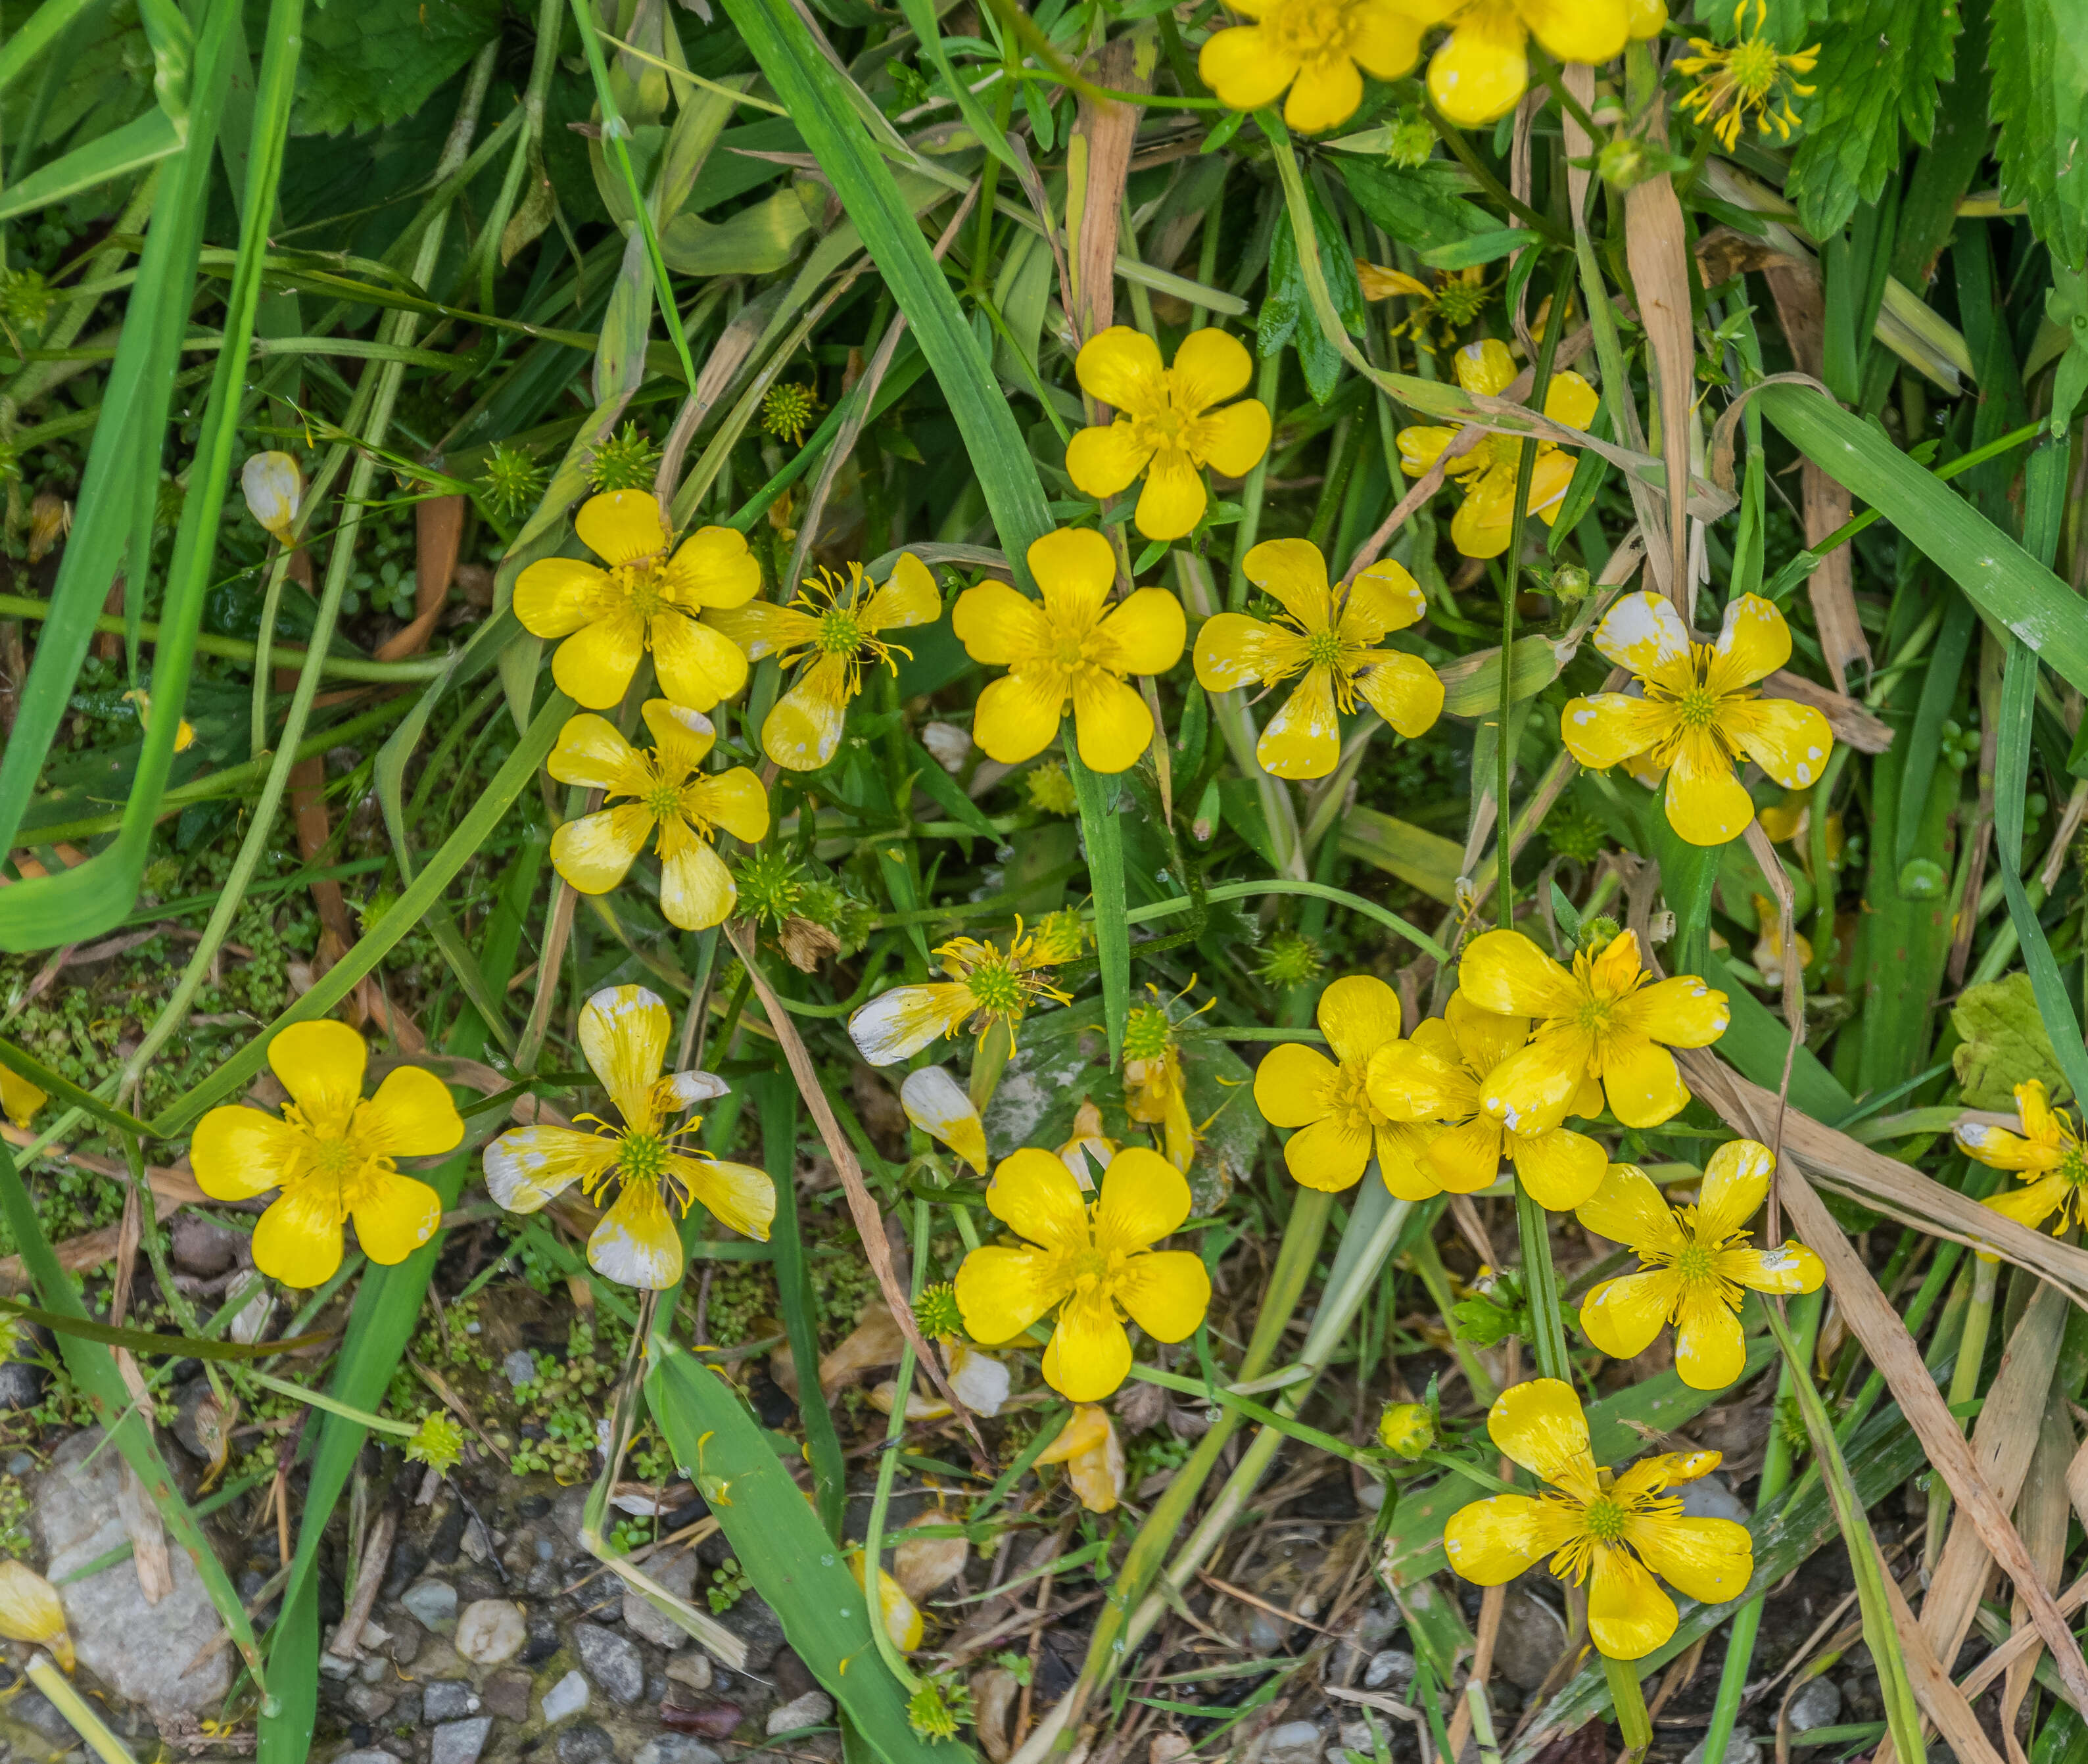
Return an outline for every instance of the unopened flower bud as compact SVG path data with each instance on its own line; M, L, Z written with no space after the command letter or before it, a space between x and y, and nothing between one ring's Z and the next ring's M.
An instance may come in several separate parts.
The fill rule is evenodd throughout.
M1378 1426L1379 1441L1388 1449L1406 1460L1415 1460L1435 1445L1436 1436L1434 1418L1427 1405L1417 1402L1388 1403L1382 1411Z
M1661 159L1642 139L1629 135L1619 135L1605 144L1598 156L1598 169L1605 182L1617 191L1627 191L1656 175L1661 168Z

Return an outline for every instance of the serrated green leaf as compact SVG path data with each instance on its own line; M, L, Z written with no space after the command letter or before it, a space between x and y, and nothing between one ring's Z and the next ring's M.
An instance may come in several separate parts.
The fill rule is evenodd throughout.
M2013 1107L2014 1085L2034 1080L2043 1083L2053 1102L2064 1101L2072 1094L2041 1014L2029 974L2018 970L1995 983L1968 987L1951 1009L1952 1023L1963 1040L1952 1053L1952 1065L1966 1104L1974 1108L2005 1110Z
M291 123L298 135L359 133L396 122L414 113L498 32L503 13L499 0L362 0L360 4L331 6L309 14L298 99Z
M1999 148L2003 200L2027 204L2034 231L2062 265L2078 269L2088 258L2088 158L2078 148L2088 122L2088 13L2073 0L1995 0L1992 8L1991 113L2000 128Z
M1346 156L1337 163L1344 181L1363 214L1394 239L1420 252L1440 249L1496 229L1498 220L1465 198L1471 186L1465 173L1447 161L1432 161L1417 167L1402 168L1388 161Z

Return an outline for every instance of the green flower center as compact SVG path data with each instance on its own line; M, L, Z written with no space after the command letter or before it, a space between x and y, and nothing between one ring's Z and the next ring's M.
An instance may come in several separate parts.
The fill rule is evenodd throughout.
M668 823L680 818L682 811L679 790L663 781L656 784L642 799L646 811L656 822Z
M2078 1188L2088 1185L2088 1155L2085 1155L2082 1145L2077 1141L2069 1141L2063 1145L2056 1174L2070 1186Z
M1721 701L1719 696L1701 686L1680 695L1674 702L1674 713L1679 724L1684 728L1694 730L1709 729L1715 724Z
M1171 1026L1164 1011L1148 1005L1132 1010L1127 1022L1123 1049L1125 1058L1144 1060L1162 1056L1174 1044Z
M1050 660L1059 668L1070 671L1080 669L1087 661L1085 637L1076 633L1061 632L1055 636Z
M610 572L612 580L620 590L631 613L648 622L661 611L665 598L658 571L650 564L618 566Z
M1489 285L1453 278L1440 284L1436 290L1433 304L1440 317L1450 324L1461 328L1471 323L1482 309L1492 290Z
M1110 1279L1110 1258L1100 1249L1089 1248L1075 1252L1069 1257L1067 1269L1076 1295L1086 1296L1106 1286Z
M1733 47L1728 62L1729 78L1744 101L1758 104L1765 101L1775 86L1780 70L1780 59L1774 42L1760 36L1742 41Z
M1706 1282L1714 1278L1713 1252L1703 1244L1692 1241L1677 1255L1672 1265L1676 1274L1690 1283Z
M859 623L852 614L836 606L820 615L814 644L821 655L852 657L861 649L864 638Z
M1600 1543L1613 1544L1621 1540L1628 1518L1627 1511L1616 1501L1606 1496L1590 1503L1584 1512L1586 1531Z
M1003 1016L1020 1011L1024 999L1020 978L1002 961L988 961L974 969L967 978L967 983L980 1009Z
M355 1173L365 1160L358 1145L349 1137L315 1138L314 1159L316 1173L340 1181Z
M1337 632L1331 628L1307 633L1305 645L1310 665L1332 668L1339 665L1342 645L1341 639Z
M621 1139L618 1161L621 1174L627 1184L656 1181L665 1172L668 1150L665 1141L657 1134L627 1132Z

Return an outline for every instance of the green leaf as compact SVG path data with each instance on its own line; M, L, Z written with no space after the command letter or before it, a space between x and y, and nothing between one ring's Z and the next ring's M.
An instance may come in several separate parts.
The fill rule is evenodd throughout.
M1324 334L1309 302L1295 234L1287 212L1277 216L1271 244L1268 297L1257 323L1257 349L1266 358L1287 342L1295 346L1310 392L1322 405L1331 396L1341 375L1341 354L1335 343ZM1364 306L1354 262L1338 227L1315 189L1307 185L1307 202L1316 233L1319 261L1336 314L1351 335L1361 334Z
M2003 200L2027 204L2033 229L2062 267L2080 269L2088 258L2088 156L2078 149L2088 126L2088 13L2073 0L1994 0L1992 6L1991 111L2000 128L1999 148Z
M361 133L400 121L413 114L498 32L503 11L498 0L361 0L354 6L332 5L310 14L306 23L305 71L291 126L297 135Z
M1447 270L1460 269L1493 262L1537 243L1536 236L1526 229L1497 229L1423 251L1423 260L1431 267Z
M2005 1110L2013 1107L2014 1085L2030 1081L2042 1081L2053 1102L2064 1102L2072 1094L2038 1004L2033 984L2028 974L2018 970L1995 983L1968 987L1951 1008L1952 1022L1962 1040L1952 1053L1952 1064L1965 1104L1974 1108Z
M156 107L109 133L52 160L0 194L0 220L41 209L79 192L128 175L182 150L182 135L165 112Z
M1438 250L1497 229L1497 220L1465 197L1472 186L1467 175L1447 161L1431 161L1415 168L1402 168L1387 161L1345 156L1338 163L1341 176L1363 213L1393 239L1420 252Z
M1064 744L1065 761L1078 803L1095 913L1094 927L1105 1007L1109 1062L1114 1067L1121 1048L1129 1009L1129 936L1122 835L1117 816L1117 779L1097 777L1080 759L1075 741Z
M1902 162L1900 129L1925 146L1933 135L1938 87L1952 78L1956 37L1962 27L1956 6L1929 0L1836 0L1820 34L1821 52L1816 71L1805 78L1816 94L1804 104L1805 131L1795 150L1786 189L1808 231L1821 239L1839 233L1860 203L1873 203Z

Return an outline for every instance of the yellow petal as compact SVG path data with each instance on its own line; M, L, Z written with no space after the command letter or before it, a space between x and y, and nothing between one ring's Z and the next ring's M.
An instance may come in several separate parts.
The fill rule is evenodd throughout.
M1350 584L1337 626L1345 641L1373 646L1387 633L1407 627L1420 621L1427 613L1427 597L1413 576L1397 562L1385 559L1359 572Z
M1748 791L1740 782L1728 757L1708 730L1691 730L1684 733L1667 774L1663 801L1668 823L1678 836L1692 844L1709 847L1724 844L1741 835L1753 817L1753 804Z
M207 1111L194 1131L190 1149L190 1164L199 1187L215 1200L238 1201L254 1197L289 1180L299 1169L311 1145L310 1135L279 1117L246 1106L224 1106Z
M968 1252L954 1280L954 1291L968 1335L989 1347L1012 1341L1024 1332L1063 1295L1063 1289L1047 1278L1050 1258L1038 1252L988 1244Z
M2043 1081L2033 1079L2015 1085L2013 1092L2017 1107L2019 1121L2025 1133L2039 1143L2057 1146L2062 1139L2058 1120L2050 1105Z
M1590 1461L1590 1434L1580 1398L1570 1385L1555 1379L1539 1378L1511 1386L1499 1395L1490 1409L1487 1421L1488 1435L1504 1455L1547 1482L1557 1482Z
M339 1267L344 1252L337 1188L331 1183L306 1179L289 1186L263 1213L253 1233L252 1250L256 1266L264 1274L290 1287L309 1290L323 1284Z
M1766 1201L1775 1161L1769 1147L1744 1138L1720 1145L1708 1159L1696 1208L1697 1234L1706 1241L1726 1239L1739 1232Z
M1442 1185L1430 1175L1423 1162L1440 1131L1436 1126L1407 1123L1397 1123L1375 1131L1376 1150L1381 1179L1393 1197L1416 1202L1442 1192Z
M1316 1009L1316 1020L1338 1063L1363 1068L1378 1050L1398 1039L1402 1019L1398 995L1388 983L1371 974L1354 974L1335 980L1323 991Z
M1397 79L1410 71L1418 59L1423 20L1384 0L1367 0L1350 9L1351 32L1348 51L1362 67L1374 78L1384 81Z
M989 1210L1025 1240L1046 1248L1069 1252L1085 1249L1090 1242L1086 1204L1077 1184L1062 1162L1046 1151L1032 1146L1015 1152L999 1163L985 1193ZM1183 1218L1187 1217L1187 1188L1179 1175L1155 1153L1145 1155L1159 1166L1166 1179L1182 1185ZM1132 1156L1127 1150L1112 1165ZM1148 1166L1145 1173L1150 1180L1154 1174Z
M1985 1198L1982 1204L2004 1216L2035 1230L2055 1211L2062 1209L2071 1188L2064 1177L2055 1175L2025 1181L2026 1185ZM2060 1216L2062 1227L2066 1216L2062 1210Z
M1058 1432L1043 1449L1036 1454L1033 1462L1042 1464L1063 1463L1102 1445L1113 1430L1108 1411L1098 1405L1084 1404L1076 1406Z
M1649 40L1659 35L1667 22L1668 11L1664 0L1627 0L1628 17L1628 33L1633 40Z
M584 504L575 519L575 530L582 542L610 564L628 563L664 551L668 536L661 519L658 499L651 491L631 489L596 494Z
M1600 1652L1611 1659L1636 1660L1654 1651L1673 1636L1679 1618L1673 1602L1626 1549L1598 1544L1595 1548L1589 1586L1589 1625L1590 1636Z
M1453 546L1463 557L1485 559L1504 554L1513 535L1513 476L1504 469L1489 469L1472 482L1451 524Z
M1457 350L1453 358L1453 371L1461 387L1469 394L1479 396L1498 396L1504 393L1515 379L1517 373L1513 355L1504 343L1497 338L1487 338L1470 342Z
M1500 1177L1504 1136L1498 1124L1483 1115L1464 1122L1444 1126L1432 1139L1420 1161L1421 1171L1442 1191L1454 1193L1474 1193L1490 1186Z
M905 552L896 560L888 581L866 602L860 615L862 623L872 632L908 628L934 622L942 612L941 595L932 572L914 553Z
M1535 1135L1507 1134L1504 1142L1524 1191L1549 1212L1570 1211L1590 1198L1598 1188L1607 1162L1600 1144L1560 1126Z
M945 1343L951 1387L957 1397L976 1414L989 1419L1002 1412L1012 1392L1012 1374L1008 1361L971 1348L959 1341Z
M1121 773L1136 763L1152 743L1154 726L1152 714L1140 692L1123 681L1089 674L1076 679L1072 701L1080 759L1093 772L1106 774ZM995 758L1003 757L981 736L979 743ZM981 700L982 719L985 694Z
M663 611L652 621L652 638L655 664L661 690L674 703L699 712L708 711L719 702L738 694L747 680L749 665L745 653L721 630L674 611Z
M1636 1515L1626 1531L1626 1540L1637 1549L1645 1565L1685 1595L1705 1604L1726 1603L1743 1595L1752 1573L1752 1540L1747 1527L1728 1518Z
M605 575L595 565L577 559L551 558L532 563L519 573L514 590L513 607L519 622L533 634L545 638L561 638L577 631L597 616L597 606Z
M984 1175L988 1165L986 1141L982 1118L966 1091L945 1068L930 1066L909 1073L901 1087L902 1110L914 1124L945 1144Z
M1414 477L1423 476L1434 465L1458 433L1455 429L1438 426L1413 426L1397 431L1397 444L1405 475Z
M978 1008L968 987L953 982L893 987L869 1001L849 1020L849 1032L866 1061L874 1066L893 1064L908 1058L940 1037L954 1033Z
M1116 558L1109 542L1093 529L1060 529L1033 542L1026 555L1029 567L1045 594L1047 607L1056 602L1086 609L1100 609L1116 580Z
M598 715L584 713L569 719L563 726L554 750L546 762L546 769L558 782L634 794L644 789L648 775L635 751L611 721Z
M1469 1504L1452 1514L1444 1527L1443 1543L1448 1564L1461 1578L1480 1586L1498 1586L1517 1577L1564 1543L1560 1514L1543 1501L1523 1495L1505 1494Z
M1255 399L1244 399L1207 414L1200 433L1197 456L1201 462L1226 477L1244 477L1266 455L1273 434L1273 419L1267 407Z
M1617 1120L1630 1128L1649 1128L1671 1119L1687 1104L1689 1094L1672 1056L1665 1047L1647 1039L1612 1037L1604 1052L1602 1077L1607 1099Z
M1599 397L1594 387L1579 374L1569 370L1556 374L1550 383L1545 403L1545 414L1554 421L1582 431L1590 429L1599 405Z
M818 620L794 607L778 606L765 602L755 602L734 608L707 610L703 622L723 633L753 662L810 644L818 632Z
M1107 1427L1103 1439L1095 1447L1073 1458L1068 1464L1068 1479L1083 1506L1092 1513L1104 1514L1115 1510L1120 1500L1126 1481L1126 1462L1122 1444L1112 1424Z
M1283 114L1288 126L1303 133L1321 133L1346 122L1361 105L1363 93L1363 77L1346 56L1323 57L1304 62L1291 86Z
M1127 1253L1146 1248L1180 1227L1189 1216L1192 1199L1185 1178L1167 1158L1145 1147L1128 1146L1112 1160L1102 1181L1093 1224L1093 1245L1105 1254ZM1078 1188L1060 1161L1049 1154L1036 1151L1033 1167L1052 1188L1051 1214L1070 1231L1076 1216L1067 1209L1081 1206ZM1033 1242L1050 1243L1017 1225L1022 1235ZM999 1167L1004 1174L1014 1158Z
M1467 945L1460 961L1459 985L1473 1004L1487 1012L1540 1019L1576 1013L1579 1008L1580 994L1570 974L1526 936L1513 929L1484 932Z
M1062 1308L1040 1368L1047 1384L1073 1402L1097 1402L1115 1392L1128 1372L1132 1357L1128 1337L1107 1300L1075 1296Z
M965 591L956 601L952 614L952 629L973 661L989 665L1008 665L1018 655L1049 646L1050 635L1042 606L1006 583L989 580Z
M29 1127L36 1113L48 1099L48 1094L39 1087L10 1068L0 1067L0 1112L14 1125L25 1129Z
M758 1241L768 1241L775 1211L774 1184L766 1171L749 1164L677 1154L666 1160L670 1174L687 1185L695 1201L732 1231Z
M1501 1014L1485 1009L1461 990L1453 991L1445 1007L1442 1025L1450 1038L1454 1055L1470 1074L1485 1074L1526 1043L1532 1026L1527 1017ZM1467 1109L1478 1107L1476 1088Z
M442 1218L442 1204L437 1192L425 1183L396 1174L386 1179L353 1210L358 1243L371 1261L383 1266L400 1263L431 1239Z
M253 453L243 464L241 474L242 491L250 514L272 537L286 544L291 540L303 492L302 476L295 456L289 453L273 450Z
M1115 324L1095 334L1081 347L1076 361L1076 378L1084 390L1100 403L1135 414L1165 409L1166 403L1164 370L1158 346L1150 337L1129 327Z
M1257 739L1256 759L1271 777L1295 780L1320 778L1332 774L1340 758L1341 739L1330 669L1318 666L1310 667Z
M2058 1155L2049 1147L2025 1140L2005 1129L1983 1123L1960 1122L1953 1131L1957 1145L1968 1155L1992 1167L2013 1171L2039 1171L2054 1167Z
M1788 789L1806 788L1820 779L1833 747L1832 730L1823 713L1814 707L1786 700L1761 699L1727 704L1719 711L1719 726L1772 778Z
M687 606L731 610L750 602L760 589L762 572L743 535L730 527L713 524L697 530L678 547L663 573L678 600Z
M1187 1251L1160 1251L1132 1257L1113 1295L1146 1334L1157 1340L1172 1343L1186 1339L1203 1321L1211 1295L1210 1278L1200 1256Z
M558 688L590 709L605 709L619 703L644 651L644 622L626 611L612 616L594 619L567 638L553 654L553 674Z
M1614 1359L1628 1360L1647 1350L1669 1321L1682 1288L1681 1278L1667 1268L1604 1281L1588 1293L1579 1313L1581 1327L1594 1346Z
M973 717L973 739L991 758L1005 764L1017 764L1041 752L1057 735L1064 710L1064 696L1057 679L1033 679L1014 672L989 683L981 693ZM1143 702L1134 691L1132 696L1144 713ZM1146 722L1148 741L1151 734L1149 713Z
M463 1141L465 1126L445 1083L423 1067L400 1067L387 1075L355 1119L355 1137L370 1155L418 1157L442 1155L456 1150Z
M845 693L849 658L823 655L807 670L798 681L777 700L762 724L761 738L764 753L780 767L793 771L810 772L828 764L837 751L845 723Z
M549 1125L535 1125L510 1129L486 1145L481 1163L489 1192L498 1205L511 1211L533 1214L575 1181L587 1183L616 1164L618 1141L613 1137Z
M1548 526L1555 524L1575 473L1575 461L1572 454L1549 447L1541 450L1534 466L1526 506L1528 513L1540 516Z
M765 838L770 824L768 797L757 775L747 767L734 767L723 772L706 774L685 788L684 798L708 821L734 837L751 844Z
M1675 1256L1686 1246L1673 1210L1654 1184L1637 1167L1626 1163L1610 1164L1596 1192L1575 1210L1577 1221L1590 1231L1637 1250L1643 1256L1650 1251Z
M593 1229L588 1244L588 1263L597 1273L619 1284L644 1291L662 1291L676 1285L682 1273L683 1254L678 1231L656 1181L626 1182L618 1198Z
M357 1031L336 1020L320 1020L290 1025L275 1035L267 1049L268 1063L313 1131L329 1137L342 1135L359 1102L367 1060L367 1045Z
M623 803L560 825L553 833L550 851L555 870L568 885L590 896L608 893L621 882L656 824L648 810L639 803Z
M1609 61L1622 53L1629 32L1630 10L1626 0L1519 0L1522 15L1546 49L1560 61L1596 63Z
M685 833L663 851L660 900L661 914L670 923L683 930L706 930L722 923L731 914L738 896L731 871L709 843Z
M1675 690L1685 690L1693 681L1690 635L1673 605L1664 596L1643 590L1621 597L1598 625L1593 640L1596 649L1606 658L1643 679L1653 679Z
M1178 348L1169 371L1178 407L1197 413L1205 412L1245 391L1253 375L1252 360L1245 345L1234 335L1209 326L1189 333Z
M1434 291L1425 284L1397 269L1378 265L1358 259L1355 266L1365 301L1374 302L1397 295L1430 297Z
M1700 1390L1722 1390L1737 1381L1745 1369L1746 1350L1744 1332L1736 1310L1715 1291L1693 1287L1684 1293L1675 1322L1675 1368L1686 1385Z
M1276 599L1288 614L1308 632L1329 629L1333 618L1332 597L1324 559L1317 547L1304 539L1266 540L1251 549L1241 565L1248 580Z
M1224 691L1260 682L1265 643L1272 627L1244 614L1227 612L1218 614L1206 620L1199 631L1194 652L1194 666L1197 679L1207 691Z
M1168 541L1183 537L1195 529L1208 504L1208 494L1192 456L1173 447L1163 447L1153 457L1135 514L1135 524L1141 535L1150 540Z
M1620 693L1606 692L1571 700L1561 713L1560 732L1564 744L1579 764L1594 770L1605 770L1624 763L1652 747L1662 736L1671 713L1659 704Z
M1809 1293L1819 1290L1825 1279L1824 1265L1815 1252L1801 1244L1790 1241L1767 1251L1742 1248L1721 1251L1714 1259L1714 1269L1718 1276L1756 1291L1782 1294Z
M1315 1048L1300 1043L1281 1043L1271 1048L1256 1070L1253 1094L1257 1107L1269 1124L1282 1128L1299 1128L1321 1118L1328 1111L1327 1089L1339 1078L1338 1068Z
M1273 104L1296 76L1299 65L1295 57L1279 49L1272 33L1256 25L1221 29L1206 41L1198 58L1200 77L1229 108L1248 112Z
M1723 1034L1731 1019L1726 995L1693 975L1678 975L1644 987L1613 1008L1612 1026L1648 1036L1671 1046L1700 1047L1709 1045Z
M1122 492L1145 471L1154 455L1153 445L1140 442L1132 420L1122 417L1109 425L1090 426L1076 432L1068 444L1064 468L1077 489L1084 494L1102 500Z
M664 769L677 765L692 769L709 753L716 741L716 726L700 712L664 699L649 699L641 706L640 715L654 740L659 763Z
M1731 602L1725 609L1720 634L1714 642L1704 683L1708 691L1722 697L1751 687L1788 664L1793 647L1790 631L1783 615L1774 603L1757 595L1744 594Z
M1360 696L1381 718L1402 736L1412 740L1427 732L1439 719L1446 696L1443 683L1434 670L1418 657L1394 652L1358 675L1356 685Z
M1319 1119L1294 1134L1284 1146L1286 1167L1300 1185L1321 1192L1341 1192L1358 1182L1373 1151L1373 1136L1369 1125L1346 1111Z
M1102 619L1097 634L1102 665L1132 674L1159 674L1169 671L1179 659L1186 640L1186 620L1179 602L1167 590L1149 588L1136 589Z
M1585 1033L1571 1027L1542 1030L1529 1045L1512 1055L1487 1073L1482 1089L1482 1105L1487 1115L1516 1132L1528 1135L1546 1132L1562 1123L1580 1091L1587 1071L1590 1043Z

